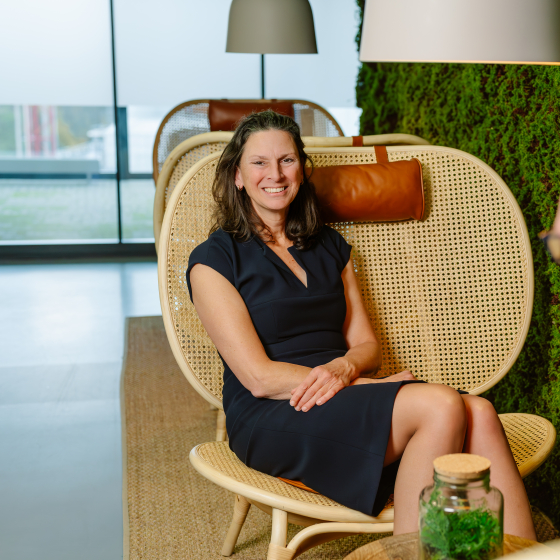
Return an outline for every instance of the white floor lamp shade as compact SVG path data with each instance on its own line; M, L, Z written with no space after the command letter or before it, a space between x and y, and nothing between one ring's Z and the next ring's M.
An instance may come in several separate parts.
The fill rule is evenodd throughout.
M254 53L267 54L292 54L317 53L317 48L312 10L308 0L233 0L230 9L226 52Z
M360 50L360 61L367 62L481 62L535 64L560 64L560 0L366 0Z

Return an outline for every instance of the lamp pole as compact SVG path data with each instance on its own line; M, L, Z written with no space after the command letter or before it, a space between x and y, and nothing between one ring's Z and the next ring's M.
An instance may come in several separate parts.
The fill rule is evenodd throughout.
M265 61L264 54L261 54L261 95L262 99L265 99Z

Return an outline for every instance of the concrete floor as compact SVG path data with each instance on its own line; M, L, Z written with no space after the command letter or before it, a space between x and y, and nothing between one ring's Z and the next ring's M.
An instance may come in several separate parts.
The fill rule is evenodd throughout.
M116 560L122 557L121 449L119 383L122 364L125 317L130 316L161 315L157 287L156 263L138 263L8 265L0 266L0 560Z

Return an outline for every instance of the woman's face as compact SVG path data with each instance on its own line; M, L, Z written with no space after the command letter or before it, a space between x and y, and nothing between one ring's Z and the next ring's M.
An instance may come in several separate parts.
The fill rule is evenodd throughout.
M284 218L289 206L296 196L303 179L303 173L297 150L290 134L284 131L268 130L252 134L247 140L241 160L236 172L235 183L238 188L243 187L252 201L255 210L262 219L277 219L279 214Z

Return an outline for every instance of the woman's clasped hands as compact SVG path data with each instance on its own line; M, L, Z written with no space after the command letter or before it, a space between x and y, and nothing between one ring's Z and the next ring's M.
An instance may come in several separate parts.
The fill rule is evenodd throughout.
M308 412L315 405L321 405L329 400L342 389L351 385L361 385L373 383L379 383L405 381L416 379L410 371L406 370L386 378L374 379L367 377L356 377L353 366L343 357L313 368L299 386L291 390L290 404L298 411Z

